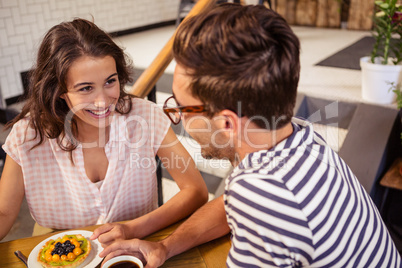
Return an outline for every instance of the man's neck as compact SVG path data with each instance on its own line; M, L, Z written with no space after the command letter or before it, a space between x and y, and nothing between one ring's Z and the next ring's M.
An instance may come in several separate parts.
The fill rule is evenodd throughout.
M244 130L239 140L240 140L236 149L236 154L231 161L233 166L237 166L248 154L262 150L268 150L274 147L279 143L288 138L293 132L293 127L290 122L283 127L279 129L272 131L259 128L249 128Z

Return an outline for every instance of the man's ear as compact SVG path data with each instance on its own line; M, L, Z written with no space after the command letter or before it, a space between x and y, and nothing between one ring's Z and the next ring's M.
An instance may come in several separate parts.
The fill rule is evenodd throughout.
M239 118L235 112L226 109L219 112L216 116L217 120L216 121L217 126L223 131L236 132L238 131L239 123Z

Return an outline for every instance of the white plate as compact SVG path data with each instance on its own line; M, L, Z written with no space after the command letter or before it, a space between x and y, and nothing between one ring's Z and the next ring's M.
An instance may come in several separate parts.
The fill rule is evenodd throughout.
M28 266L31 268L42 268L42 265L37 261L37 257L41 249L45 243L51 239L56 239L65 235L74 234L80 234L84 236L91 244L91 251L89 255L83 263L78 267L95 268L103 259L99 257L99 253L102 251L102 247L98 240L90 240L89 238L92 234L92 232L83 230L72 230L74 231L69 231L56 234L44 240L37 245L31 252L28 258Z

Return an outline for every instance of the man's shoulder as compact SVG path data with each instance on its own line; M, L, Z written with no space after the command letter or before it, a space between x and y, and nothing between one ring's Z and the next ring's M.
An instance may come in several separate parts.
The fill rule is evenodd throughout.
M282 179L283 175L279 169L283 168L282 163L284 160L280 159L277 157L269 157L269 151L260 151L257 153L249 154L240 164L239 166L234 169L229 178L229 182L239 181L258 180L262 180L276 184L281 184L283 183Z

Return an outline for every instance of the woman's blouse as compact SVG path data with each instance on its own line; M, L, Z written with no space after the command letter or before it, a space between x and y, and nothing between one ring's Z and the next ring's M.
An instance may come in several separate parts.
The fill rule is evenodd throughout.
M86 174L84 166L83 147L95 146L91 144L80 144L72 153L73 163L70 158L70 153L63 150L58 146L56 139L46 139L39 147L31 148L38 142L34 129L29 126L29 117L19 121L13 127L3 147L6 153L20 165L23 173L26 199L32 216L39 225L57 229L75 228L89 225L133 219L149 212L157 208L157 189L155 156L170 126L170 122L161 109L151 102L138 98L134 98L131 112L125 116L115 112L111 123L109 140L104 149L109 162L106 175L100 187L90 181Z

